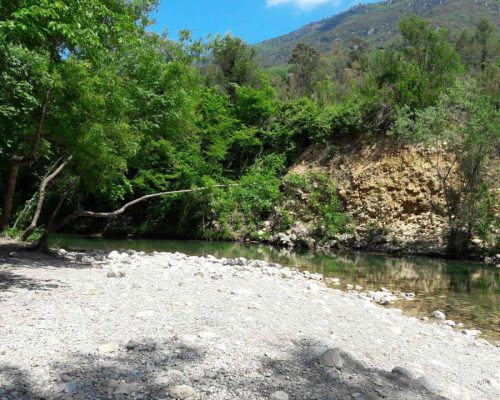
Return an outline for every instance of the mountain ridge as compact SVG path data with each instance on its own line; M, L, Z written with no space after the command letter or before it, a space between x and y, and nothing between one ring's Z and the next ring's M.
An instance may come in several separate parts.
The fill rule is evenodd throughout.
M290 33L258 43L255 46L261 64L266 67L270 67L286 63L291 55L294 46L298 43L304 43L310 45L323 54L329 54L334 43L339 42L348 43L354 37L361 37L373 46L386 46L397 40L398 34L398 21L406 15L414 14L427 19L435 26L448 29L453 37L466 28L473 29L482 18L490 18L494 24L500 25L500 0L385 0L377 3L363 4L356 5L339 14L317 21L312 22Z

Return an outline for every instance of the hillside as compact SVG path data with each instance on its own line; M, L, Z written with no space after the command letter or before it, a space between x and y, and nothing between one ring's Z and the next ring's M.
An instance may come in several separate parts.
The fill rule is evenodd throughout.
M371 44L377 46L385 46L397 40L397 23L403 15L415 14L432 21L433 25L447 28L453 35L465 28L473 28L483 17L489 17L495 25L500 26L500 0L387 0L382 2L373 4L356 6L342 13L323 20L309 24L296 31L283 36L265 41L256 45L257 51L262 64L267 67L282 64L287 62L296 43L305 43L314 47L324 54L328 54L335 41L349 42L350 38L357 36L362 37Z

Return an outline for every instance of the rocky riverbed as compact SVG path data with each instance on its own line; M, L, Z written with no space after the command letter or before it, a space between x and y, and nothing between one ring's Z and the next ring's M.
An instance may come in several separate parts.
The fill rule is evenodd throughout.
M10 251L0 257L0 399L297 399L337 400L358 399L500 399L500 349L470 333L464 334L443 323L425 322L403 316L400 311L375 304L377 294L363 295L354 291L347 293L326 286L321 275L305 273L260 261L240 259L232 260L164 253L143 254L132 251L104 253L70 253L62 251L55 257L44 257L20 251Z

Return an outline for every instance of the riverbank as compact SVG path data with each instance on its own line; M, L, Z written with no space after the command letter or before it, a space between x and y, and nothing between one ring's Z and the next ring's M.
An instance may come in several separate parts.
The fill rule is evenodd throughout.
M0 257L2 313L0 323L0 394L9 398L124 398L263 399L346 399L497 399L500 395L500 349L479 338L454 331L449 327L402 316L397 310L380 307L358 293L345 293L325 286L320 275L308 274L260 261L222 260L211 257L189 257L182 254L156 253L149 255L130 251L126 253L63 253L57 259L20 252Z

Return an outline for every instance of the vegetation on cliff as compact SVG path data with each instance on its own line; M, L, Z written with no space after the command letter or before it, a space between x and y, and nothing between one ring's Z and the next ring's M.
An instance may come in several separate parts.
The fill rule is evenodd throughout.
M364 135L418 143L427 147L446 146L443 150L454 155L452 167L441 181L440 193L446 200L450 225L446 233L450 251L467 248L473 236L494 233L495 195L488 176L487 164L495 155L499 132L499 35L493 23L483 20L474 32L464 31L458 44L452 43L447 32L417 17L406 17L399 24L402 40L390 48L378 49L358 40L354 46L338 45L328 59L306 45L297 45L286 69L264 72L257 63L255 51L241 40L228 35L204 42L194 41L186 31L177 42L146 30L154 0L121 1L117 0L55 0L38 2L1 2L0 19L0 177L4 187L0 230L24 230L27 237L37 227L48 230L79 210L108 211L134 199L154 193L201 187L205 190L162 197L131 210L124 218L106 225L89 225L93 230L120 230L129 234L162 234L219 239L269 239L290 228L298 220L306 222L307 235L320 242L353 230L356 221L345 213L330 177L320 174L301 176L285 174L306 148L313 144L333 149L332 143Z

